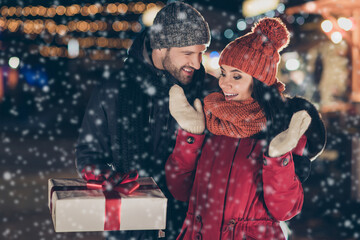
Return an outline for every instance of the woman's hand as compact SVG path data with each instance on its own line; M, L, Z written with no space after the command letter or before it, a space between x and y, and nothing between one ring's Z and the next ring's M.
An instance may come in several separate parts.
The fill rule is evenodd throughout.
M292 117L288 129L275 136L270 143L268 153L270 157L278 157L292 150L296 147L301 136L305 133L309 126L311 122L311 118L308 113L304 110L295 113Z
M181 128L190 133L197 134L202 134L205 129L205 122L203 110L201 102L199 99L195 99L194 104L194 108L189 104L183 90L179 85L175 85L170 88L169 94L169 106L170 112Z

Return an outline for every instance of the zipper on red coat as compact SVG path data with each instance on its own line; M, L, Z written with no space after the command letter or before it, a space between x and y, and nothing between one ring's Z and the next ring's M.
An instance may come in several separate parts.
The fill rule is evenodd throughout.
M220 236L219 240L221 240L222 235L222 231L224 224L224 219L226 204L228 189L231 175L232 169L234 163L235 157L237 153L240 143L241 139L239 139L236 146L236 149L235 149L231 164L229 174L227 183L226 188L224 202L223 211L222 222L220 230ZM235 228L232 230L235 231Z

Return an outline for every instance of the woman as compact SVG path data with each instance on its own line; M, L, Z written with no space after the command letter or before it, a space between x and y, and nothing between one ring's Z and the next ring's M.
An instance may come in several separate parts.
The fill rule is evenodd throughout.
M205 136L205 121L201 103L198 99L194 102L194 108L187 102L181 87L174 85L170 91L170 112L177 121L181 128L178 132L176 145L166 164L166 175L168 187L176 199L189 202L188 212L178 239L285 239L280 226L280 221L289 220L301 211L304 196L301 182L307 178L310 170L310 160L314 160L325 147L325 129L317 111L312 104L301 98L285 99L282 95L285 86L275 78L280 57L279 52L289 43L289 33L280 19L268 18L261 20L248 34L229 43L222 52L220 57L221 75L218 83L222 91L210 94L204 100L204 108L207 128L210 133Z

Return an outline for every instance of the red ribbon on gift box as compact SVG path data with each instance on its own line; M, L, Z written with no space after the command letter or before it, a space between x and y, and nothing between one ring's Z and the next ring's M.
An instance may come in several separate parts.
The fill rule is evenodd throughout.
M132 193L134 191L139 187L139 184L135 181L138 179L139 175L137 171L136 170L122 175L115 175L113 178L119 183L115 186L113 186L113 185L109 180L101 181L88 180L86 185L88 189L98 190L109 191L114 191L122 193L127 195Z
M52 196L53 192L58 191L85 190L103 190L105 198L105 215L104 230L108 231L113 230L120 230L120 218L121 202L121 198L120 193L128 195L135 191L140 186L138 182L136 182L139 176L137 171L132 171L122 176L122 178L119 183L119 184L112 188L111 191L107 191L108 184L105 182L88 181L85 186L53 186L50 193L50 211L52 214Z

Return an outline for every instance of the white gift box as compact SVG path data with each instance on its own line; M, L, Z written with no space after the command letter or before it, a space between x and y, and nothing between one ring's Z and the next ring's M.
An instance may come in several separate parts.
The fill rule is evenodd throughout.
M166 225L166 216L167 200L152 178L140 178L136 181L140 184L139 188L129 195L125 195L117 192L110 197L105 193L100 190L87 190L86 183L83 179L49 179L48 183L49 189L48 203L51 213L54 226L56 232L104 231L117 230L154 230L165 229ZM113 199L112 206L116 206L109 209L108 205Z

